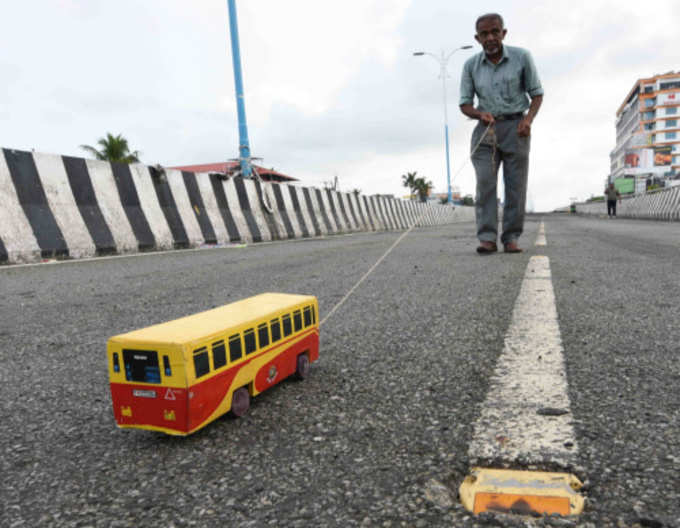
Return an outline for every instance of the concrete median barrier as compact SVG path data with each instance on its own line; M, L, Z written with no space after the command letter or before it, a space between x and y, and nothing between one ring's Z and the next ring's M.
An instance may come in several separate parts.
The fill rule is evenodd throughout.
M680 221L680 186L622 199L621 204L617 203L617 217L634 218L657 220ZM581 214L607 216L607 206L606 201L598 202L580 203L576 204L576 213Z
M304 238L365 231L404 230L414 225L427 226L474 220L474 208L410 202L379 195L372 196L275 183L262 183L252 180L205 173L194 173L136 164L130 165L2 148L0 163L0 263L29 263L51 258L77 258L155 250L162 250Z

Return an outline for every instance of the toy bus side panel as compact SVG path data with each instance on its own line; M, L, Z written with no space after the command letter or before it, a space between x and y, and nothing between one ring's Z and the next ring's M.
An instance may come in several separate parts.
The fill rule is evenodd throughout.
M189 408L188 423L188 430L192 432L198 428L203 426L225 413L230 409L234 378L248 363L243 363L227 370L212 377L191 387L189 393L188 410ZM221 408L221 412L216 413L217 408Z
M307 352L309 356L310 362L317 361L319 353L319 334L315 332L289 347L284 351L262 365L259 369L255 378L254 388L256 393L261 392L276 384L295 373L297 368L297 358L300 353Z
M190 388L188 405L189 411L189 432L193 432L211 422L230 410L233 392L240 387L248 386L250 394L254 396L272 386L295 372L297 355L304 351L309 351L310 361L318 360L318 332L316 328L307 330L307 335L298 336L292 339L290 344L273 348L270 352L258 355L221 373L195 385ZM273 363L282 371L270 382L266 382L267 374ZM264 375L264 383L258 382L260 375Z

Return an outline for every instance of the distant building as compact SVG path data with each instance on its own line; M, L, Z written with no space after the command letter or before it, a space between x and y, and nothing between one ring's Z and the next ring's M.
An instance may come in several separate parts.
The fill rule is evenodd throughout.
M239 161L230 161L208 164L201 164L184 166L168 167L174 169L191 172L203 172L223 174L230 176L234 174L239 168ZM284 183L300 181L297 178L291 177L278 172L272 169L267 169L263 167L253 164L253 166L263 181Z
M671 72L664 74L637 80L616 113L616 146L610 155L611 167L608 182L613 182L622 193L644 193L649 186L669 186L677 182L672 181L680 178L680 128L677 123L680 118L680 72Z

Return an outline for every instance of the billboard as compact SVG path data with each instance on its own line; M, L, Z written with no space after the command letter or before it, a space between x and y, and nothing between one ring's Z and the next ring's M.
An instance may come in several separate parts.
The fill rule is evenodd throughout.
M635 178L619 178L614 181L614 185L617 191L621 194L631 194L635 192Z
M654 166L670 166L672 163L672 146L668 145L669 146L658 147L654 148Z
M657 105L662 105L664 106L669 105L680 104L680 94L676 93L668 93L664 94L659 94L657 98Z
M652 166L654 161L654 153L652 149L646 148L640 149L627 149L625 153L624 162L626 169L638 169L629 171L629 173L648 172Z
M625 154L625 168L640 168L640 156L638 152L630 152L630 151Z

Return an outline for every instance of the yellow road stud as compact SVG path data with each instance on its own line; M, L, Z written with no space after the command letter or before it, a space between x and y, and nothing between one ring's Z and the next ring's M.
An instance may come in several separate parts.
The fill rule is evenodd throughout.
M478 468L473 468L470 475L465 478L459 489L460 498L464 507L475 514L487 512L510 513L528 515L548 515L552 514L567 515L576 515L582 512L585 500L577 491L584 485L575 476L565 473Z

